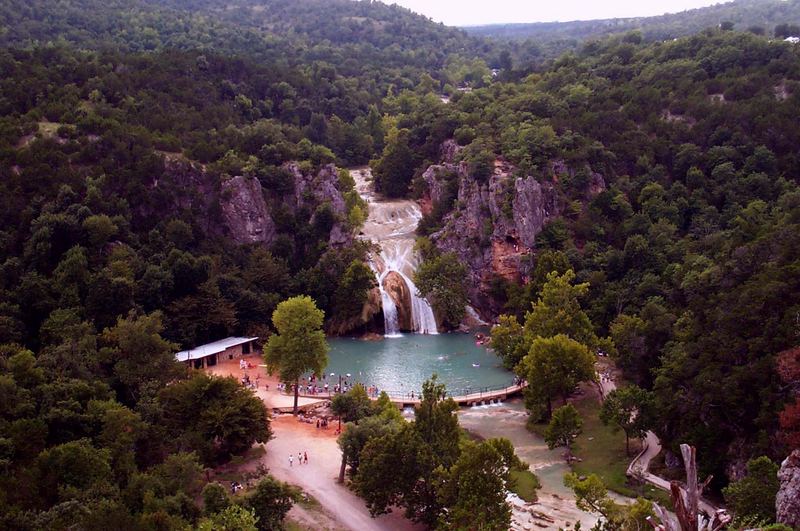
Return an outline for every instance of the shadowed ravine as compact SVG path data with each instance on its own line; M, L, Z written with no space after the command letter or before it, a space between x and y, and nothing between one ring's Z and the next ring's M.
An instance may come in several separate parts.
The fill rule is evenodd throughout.
M417 254L414 250L416 228L422 216L419 206L412 200L387 200L379 197L374 191L370 168L351 170L359 195L368 203L369 213L360 237L378 244L381 250L379 255L371 257L370 264L376 275L381 295L385 327L385 335L389 337L398 335L403 330L429 334L438 334L437 325L433 311L427 300L419 295L413 280L414 273L419 264Z

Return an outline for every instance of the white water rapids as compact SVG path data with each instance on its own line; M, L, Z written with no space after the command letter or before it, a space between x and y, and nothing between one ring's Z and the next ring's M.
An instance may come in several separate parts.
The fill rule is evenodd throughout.
M368 205L369 209L368 217L362 230L362 237L379 245L381 250L379 256L371 257L370 265L376 275L382 301L386 336L391 337L400 335L400 326L396 304L390 295L384 290L384 281L390 272L396 272L404 281L409 291L411 300L411 324L414 332L428 334L438 334L435 317L432 308L426 299L420 295L412 279L419 262L417 254L414 250L415 232L422 215L420 208L415 202L408 200L389 200L381 198L374 192L371 171L368 167L351 171L358 193Z

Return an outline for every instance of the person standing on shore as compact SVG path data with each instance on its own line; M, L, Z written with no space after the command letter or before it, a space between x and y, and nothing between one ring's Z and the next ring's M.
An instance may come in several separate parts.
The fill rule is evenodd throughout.
M303 458L304 456L304 464L308 464L308 459L307 452L304 451Z
M290 467L294 466L293 465L293 456L291 453L288 458Z

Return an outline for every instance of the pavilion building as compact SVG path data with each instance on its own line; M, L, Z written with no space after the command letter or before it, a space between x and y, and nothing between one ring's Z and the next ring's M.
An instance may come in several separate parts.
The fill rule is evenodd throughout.
M254 351L255 347L254 343L259 337L230 337L176 353L176 360L196 369L211 367L225 360L231 360L249 354Z

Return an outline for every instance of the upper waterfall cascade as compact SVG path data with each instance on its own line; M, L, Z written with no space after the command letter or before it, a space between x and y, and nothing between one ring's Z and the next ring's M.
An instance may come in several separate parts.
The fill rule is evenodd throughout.
M389 200L378 197L374 191L370 168L351 170L358 193L369 206L369 214L363 228L361 237L378 244L381 250L379 256L371 258L370 265L375 273L380 290L384 316L385 332L386 337L397 336L400 332L399 312L395 302L385 288L384 283L387 275L392 272L399 274L409 291L411 302L411 327L414 332L428 334L438 334L435 316L429 302L419 294L417 288L412 279L420 260L414 249L416 228L423 215L419 207L413 200Z

